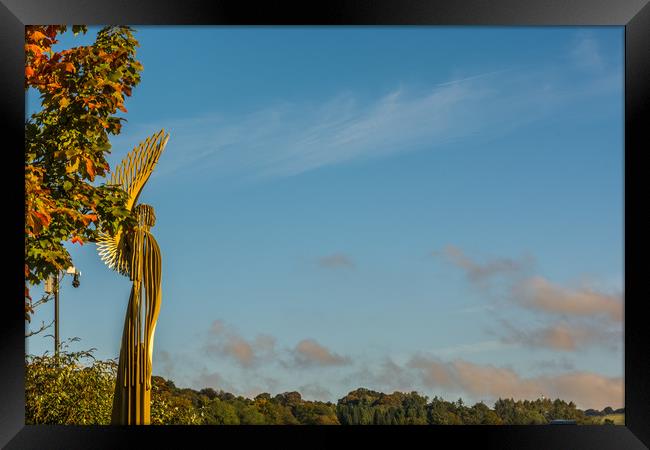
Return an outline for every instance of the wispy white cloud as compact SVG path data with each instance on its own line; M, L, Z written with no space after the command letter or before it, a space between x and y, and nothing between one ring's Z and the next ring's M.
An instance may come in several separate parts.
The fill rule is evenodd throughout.
M576 38L571 51L571 56L575 65L580 69L589 70L604 70L605 64L598 41L592 34L586 31L582 31Z
M171 132L171 139L154 176L159 177L182 170L210 169L211 176L236 176L238 180L255 180L296 175L323 167L381 157L408 151L438 148L450 143L462 141L483 142L541 118L579 99L620 88L620 74L599 70L577 86L565 66L514 68L460 76L419 89L403 86L370 98L347 91L320 103L307 100L298 103L282 102L261 106L258 110L231 116L218 112L187 118L158 121L155 125L141 125L129 130L129 141L137 141L163 126ZM586 37L573 51L586 62L598 62L598 48Z

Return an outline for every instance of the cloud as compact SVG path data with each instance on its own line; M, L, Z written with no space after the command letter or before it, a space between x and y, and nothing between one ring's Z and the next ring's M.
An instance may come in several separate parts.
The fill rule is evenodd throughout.
M266 354L271 354L275 352L275 348L276 340L273 336L265 334L260 334L255 337L252 345L258 352Z
M253 339L247 339L242 336L231 326L220 320L214 320L210 326L207 338L200 349L209 356L227 357L236 362L239 367L246 369L260 367L262 363L276 363L286 369L337 366L344 366L353 363L349 357L340 355L330 350L313 339L304 339L298 342L294 348L277 349L276 337L265 334L259 334ZM259 373L255 374L259 378Z
M313 367L342 366L351 364L351 358L336 354L312 339L304 339L297 344L295 348L290 351L292 359L290 363L284 365L304 368Z
M556 285L541 276L535 276L519 282L512 287L512 294L515 301L520 305L526 308L551 314L558 314L579 317L589 317L600 316L605 317L615 322L621 322L623 318L623 303L622 296L602 293L587 287L572 289Z
M238 391L235 386L225 380L223 376L218 371L209 371L204 368L192 379L192 383L198 390L209 387L218 391L221 390L232 393L237 393Z
M459 310L453 311L457 313L468 314L481 313L493 311L495 310L495 306L491 305L479 305L477 306L470 306L458 309Z
M175 373L176 369L176 361L171 355L168 351L160 350L156 351L153 359L158 367L162 369L159 373L166 374L164 375L168 377Z
M299 388L302 398L307 400L326 401L332 401L332 393L327 389L319 384L315 383L311 383L309 384L301 385Z
M258 395L262 393L268 393L272 395L278 391L279 381L271 377L257 377L252 384L250 384L242 390L241 390L239 395L241 395L247 398L254 398Z
M486 290L495 279L499 278L504 279L511 283L520 278L531 270L535 263L534 258L530 255L526 254L517 259L503 257L490 259L480 262L469 257L464 251L457 247L452 245L447 245L441 252L432 252L433 256L442 256L446 261L463 270L466 277L472 285L482 290Z
M517 259L507 258L496 258L480 262L469 257L459 248L449 245L441 252L433 253L445 257L447 261L463 270L469 282L485 291L497 277L506 283L500 286L499 297L506 299L510 304L535 314L537 320L543 319L547 322L535 327L524 328L513 325L513 321L497 317L503 313L493 305L486 305L486 311L496 314L500 328L487 331L491 334L498 337L500 341L488 341L481 346L497 348L501 345L522 345L530 348L547 349L564 352L573 352L587 348L594 348L615 351L621 349L622 339L623 301L622 295L607 293L602 289L596 289L592 280L590 287L583 280L583 286L571 288L554 284L542 276L529 275L534 267L534 258L529 255ZM468 311L476 311L478 307L473 307ZM445 353L435 352L441 356Z
M586 70L602 70L604 67L604 62L597 39L591 34L587 32L582 32L577 37L570 53L574 63L578 68Z
M537 371L560 371L564 372L571 371L575 371L576 368L574 362L564 357L561 358L544 360L534 361L530 366L531 369Z
M347 254L341 253L336 253L331 255L325 256L318 259L318 265L323 268L354 268L355 264Z
M432 80L428 86L421 88L403 86L365 96L347 90L324 100L295 102L279 101L245 113L227 115L218 110L199 116L156 120L155 124L134 125L116 138L117 147L122 142L136 142L162 126L171 131L172 138L153 178L184 170L209 170L212 177L233 177L239 182L293 176L325 167L386 157L404 152L435 149L461 141L484 142L548 115L579 99L608 92L617 92L621 90L620 74L598 73L586 79L578 87L564 64L551 64L534 67L506 68L478 73L461 73L454 79ZM598 56L598 48L587 38L580 42L574 51L577 60L593 65Z
M375 381L380 385L387 386L389 390L400 390L407 391L413 382L413 377L404 368L397 364L391 358L386 358L383 362L378 373L376 374Z
M428 142L447 142L464 134L458 126L461 113L470 114L469 105L475 101L471 96L484 97L485 93L478 89L474 90L463 84L451 84L415 94L404 89L396 89L369 103L363 104L358 97L343 93L311 112L302 111L304 118L289 117L285 120L299 124L300 131L286 137L261 170L262 177L291 176L326 166L372 158L382 157L420 147ZM293 115L296 111L292 111L287 115Z
M254 358L254 351L252 345L250 344L242 338L237 336L232 336L223 344L220 350L225 354L227 354L233 357L243 366L248 367L252 365Z
M434 354L441 356L448 356L471 353L479 353L502 350L511 346L512 342L501 340L488 340L467 344L461 344L443 348L430 351Z
M348 382L355 384L362 384L376 390L388 392L397 391L409 392L413 390L413 386L415 379L412 373L403 367L396 363L390 358L386 358L377 368L371 369L366 366L360 371L347 378Z
M187 352L180 353L172 352L155 348L153 356L153 374L172 380L177 383L184 383L196 373L203 370L203 366L202 362L196 359L193 353Z
M215 356L226 356L232 358L241 366L245 368L249 368L254 366L263 360L266 360L275 355L275 339L273 336L261 334L256 336L254 340L250 341L241 336L238 332L220 320L214 320L210 326L208 338L203 347L203 349L207 354Z
M221 390L236 395L240 395L249 398L253 398L257 395L263 392L274 392L278 385L277 380L269 377L258 377L253 384L245 382L242 387L242 380L238 380L237 386L229 382L218 371L210 371L204 368L191 380L191 385L198 390L209 387L218 391Z
M340 385L348 387L348 391L357 388L361 386L369 389L388 393L396 391L405 392L410 392L414 390L416 385L416 377L412 370L396 363L391 357L387 357L382 361L375 364L363 363L359 369L348 374L340 379Z
M624 385L622 377L609 377L587 372L572 372L551 376L541 376L525 378L510 368L482 365L459 359L449 362L422 356L415 356L406 364L418 372L424 385L430 388L464 393L474 398L489 398L491 402L498 398L535 399L543 395L550 398L559 398L569 401L573 401L581 408L595 408L600 409L608 405L616 407L623 406L624 398L623 391Z
M519 344L533 348L545 348L562 351L574 351L583 349L587 347L594 347L615 350L622 345L622 329L613 329L603 324L589 323L571 323L564 321L537 328L530 328L522 329L515 326L505 320L501 320L502 343Z
M220 335L227 332L227 327L225 323L221 320L214 320L211 324L209 330L210 334L215 335Z

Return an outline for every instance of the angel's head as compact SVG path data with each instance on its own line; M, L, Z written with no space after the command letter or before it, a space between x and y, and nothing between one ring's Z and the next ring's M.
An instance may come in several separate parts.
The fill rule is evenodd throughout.
M148 229L154 226L156 219L153 207L149 205L145 204L139 204L134 207L133 211L137 220L139 226Z

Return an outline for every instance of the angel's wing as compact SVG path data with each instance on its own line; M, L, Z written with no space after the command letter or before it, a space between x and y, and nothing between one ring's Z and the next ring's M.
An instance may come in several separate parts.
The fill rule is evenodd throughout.
M165 134L164 129L151 136L128 153L112 174L108 184L118 185L129 194L125 208L132 210L143 188L150 176L169 138L169 134ZM125 254L124 243L122 239L123 231L119 229L113 237L100 231L97 243L98 254L108 266L124 275L128 275L128 259Z

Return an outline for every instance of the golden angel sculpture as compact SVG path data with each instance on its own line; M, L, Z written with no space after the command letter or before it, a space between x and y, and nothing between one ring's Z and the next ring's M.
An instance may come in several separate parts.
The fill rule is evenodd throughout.
M150 205L136 203L143 188L150 176L169 138L162 130L141 143L131 151L114 171L108 183L120 186L128 193L127 207L137 220L135 226L118 230L113 237L101 232L97 246L100 257L109 267L130 278L133 283L127 308L121 344L116 384L114 394L111 424L119 425L150 424L150 412L152 360L154 334L161 303L161 255L159 247L150 230L155 224L154 210Z

